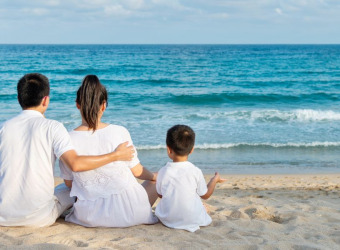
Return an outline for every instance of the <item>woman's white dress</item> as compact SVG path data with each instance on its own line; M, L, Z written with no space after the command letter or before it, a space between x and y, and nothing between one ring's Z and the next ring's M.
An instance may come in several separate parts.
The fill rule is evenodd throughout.
M61 175L62 179L73 180L71 192L70 196L76 196L77 200L70 213L66 217L66 221L82 225L88 227L127 227L140 224L153 224L157 222L157 218L153 215L146 191L137 181L133 175L130 169L136 166L139 162L136 152L133 160L128 162L124 161L119 161L113 162L97 169L83 172L73 172L60 161ZM76 151L80 155L100 155L113 152L119 144L128 141L133 144L129 133L124 127L115 125L108 125L107 127L94 131L71 131L70 135Z

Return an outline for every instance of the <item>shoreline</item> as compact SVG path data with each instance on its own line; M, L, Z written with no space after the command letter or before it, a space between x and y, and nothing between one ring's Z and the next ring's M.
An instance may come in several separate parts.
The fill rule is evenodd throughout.
M212 224L193 233L168 228L159 223L154 225L141 225L128 228L88 228L68 223L59 218L55 224L47 228L0 227L0 249L72 249L76 247L84 247L88 249L96 249L100 248L111 249L202 249L210 248L217 249L336 249L340 247L340 174L316 174L260 175L223 175L228 181L218 185L212 197L205 202L210 210L210 215L213 220ZM206 182L213 176L205 174ZM61 178L55 178L56 183L61 183Z
M235 189L236 186L238 190L239 189L246 189L253 188L257 190L278 189L293 189L291 190L300 189L312 190L317 189L340 189L340 173L324 173L308 174L298 173L296 174L220 174L222 179L223 178L227 179L226 183L218 184L216 189ZM214 173L203 173L207 184L212 176L213 177ZM56 186L64 181L59 177L54 177ZM141 183L144 181L136 179Z

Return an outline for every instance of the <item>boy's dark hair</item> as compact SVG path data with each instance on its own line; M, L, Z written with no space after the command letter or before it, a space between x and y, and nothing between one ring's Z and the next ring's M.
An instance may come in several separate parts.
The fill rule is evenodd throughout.
M172 149L175 153L176 155L181 156L189 155L189 154L193 148L195 143L195 133L189 126L183 125L176 125L172 127L167 131L166 143L168 147Z
M41 74L37 73L31 73L24 75L18 82L17 86L18 98L19 103L23 109L39 106L42 100L45 96L49 96L50 90L49 81L47 77Z
M96 130L97 126L98 117L101 106L105 101L107 107L108 103L108 95L105 86L101 84L97 76L95 75L87 75L83 80L81 85L77 92L77 97L76 101L79 106L80 104L80 111L84 119L87 123L90 129Z

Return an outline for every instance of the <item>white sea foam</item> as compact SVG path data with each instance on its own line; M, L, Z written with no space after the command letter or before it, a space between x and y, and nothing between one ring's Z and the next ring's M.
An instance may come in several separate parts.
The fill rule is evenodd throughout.
M329 120L327 121L336 120L340 120L340 113L339 113L332 111L322 111L303 109L305 110L297 110L296 112L296 116L297 120L302 121L324 121Z
M216 119L224 118L234 120L247 120L254 121L291 122L297 121L298 122L307 122L330 121L340 121L340 112L336 112L331 110L317 110L307 109L285 110L264 109L260 110L240 111L221 112L209 113L200 113L190 116L195 116L198 118L211 120Z
M213 149L225 149L241 147L269 147L276 148L293 147L297 148L318 147L338 147L340 146L340 142L314 142L306 143L293 142L289 143L229 143L213 144L209 144L207 143L195 145L195 149L200 149L204 150ZM137 150L153 150L164 149L167 147L164 145L142 145L140 146L136 146Z

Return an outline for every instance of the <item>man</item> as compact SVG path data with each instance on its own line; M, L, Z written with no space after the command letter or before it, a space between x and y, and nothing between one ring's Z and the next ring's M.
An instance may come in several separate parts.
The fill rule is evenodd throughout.
M127 142L119 145L114 152L99 156L78 156L71 143L68 132L62 124L56 121L47 119L43 116L49 105L49 82L46 76L36 73L24 75L17 84L18 100L23 110L20 114L0 125L0 226L27 226L40 227L52 225L60 215L73 204L74 199L69 196L70 191L63 183L54 189L54 183L53 170L56 158L60 158L74 172L94 169L114 161L128 161L132 159L134 151L133 145L127 147Z

